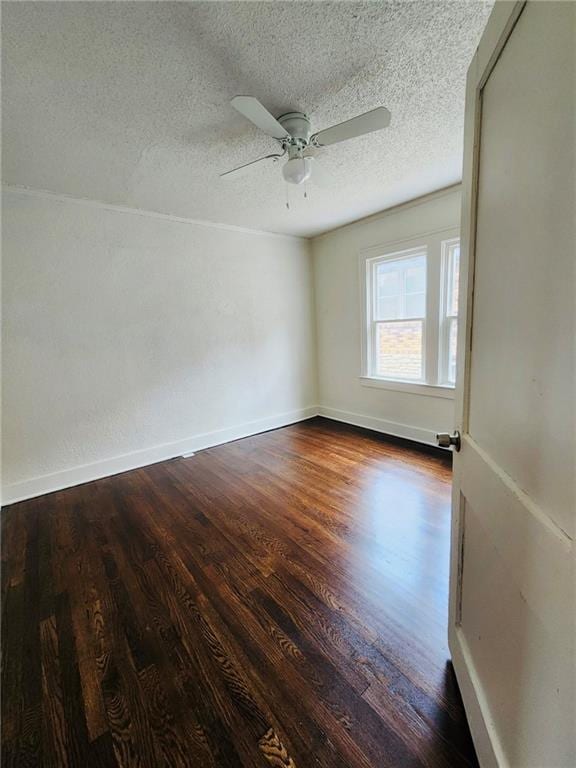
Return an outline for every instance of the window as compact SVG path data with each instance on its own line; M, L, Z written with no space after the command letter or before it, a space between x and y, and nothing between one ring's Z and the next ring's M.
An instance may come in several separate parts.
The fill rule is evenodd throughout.
M372 334L372 351L374 372L378 377L422 381L424 375L423 354L426 308L426 252L418 252L376 261L372 264L374 291Z
M456 374L457 327L460 247L459 240L455 239L450 241L443 241L442 266L443 279L442 294L441 340L440 357L440 379L443 384L455 385Z
M445 389L454 387L456 375L457 316L458 308L459 241L453 230L431 235L407 248L377 252L376 248L362 254L365 294L365 315L362 381L370 385L412 390L431 386L441 388L444 396L451 396Z

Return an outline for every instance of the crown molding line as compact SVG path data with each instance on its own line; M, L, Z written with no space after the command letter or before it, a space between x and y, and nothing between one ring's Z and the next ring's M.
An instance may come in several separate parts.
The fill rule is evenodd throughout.
M394 214L456 192L461 189L461 182L449 186L407 201L367 216L330 229L317 235L301 236L249 228L168 214L85 198L80 198L47 190L18 185L2 184L3 192L11 193L39 199L49 199L59 202L66 202L129 215L136 215L195 226L252 235L267 236L292 241L305 242L319 240L341 230L347 229L370 223Z
M262 230L252 229L240 226L200 220L136 208L85 198L78 198L73 196L35 188L17 185L2 184L3 192L41 199L49 199L58 202L72 203L103 210L124 214L140 216L201 227L252 235L265 236L301 242L311 239L309 238L293 235Z
M403 211L432 201L454 193L460 191L462 187L461 181L446 187L442 188L406 201L353 221L333 228L312 237L311 240L320 240L342 230L349 229L371 223Z

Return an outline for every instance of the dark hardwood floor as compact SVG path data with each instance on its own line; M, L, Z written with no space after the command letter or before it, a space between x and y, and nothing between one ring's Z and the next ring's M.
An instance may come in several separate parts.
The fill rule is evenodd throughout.
M373 768L426 766L448 768L477 765L446 646L450 467L445 460L327 420L317 419L201 452L194 457L174 460L13 505L2 512L3 616L2 716L3 766L187 766Z

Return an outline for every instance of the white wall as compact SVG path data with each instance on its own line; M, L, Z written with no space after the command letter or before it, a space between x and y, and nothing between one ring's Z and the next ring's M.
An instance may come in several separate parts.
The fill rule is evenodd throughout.
M3 194L3 504L159 460L311 416L319 410L327 416L425 442L434 442L434 432L453 428L453 400L364 387L360 382L360 297L358 255L360 250L459 224L460 193L457 188L378 215L308 241L183 220L9 187Z
M315 363L312 270L308 241L200 224L12 189L4 193L3 228L3 484L3 503L132 467L312 415L317 400Z
M361 372L361 300L359 270L359 253L363 249L415 237L439 229L459 226L461 196L459 188L453 188L333 231L314 239L312 244L314 267L317 328L319 400L321 413L353 423L425 442L434 443L436 431L451 431L454 425L454 411L453 400L362 386L359 379Z

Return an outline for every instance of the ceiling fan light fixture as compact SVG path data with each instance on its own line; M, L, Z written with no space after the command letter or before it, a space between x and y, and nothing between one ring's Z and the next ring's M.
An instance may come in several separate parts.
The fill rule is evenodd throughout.
M295 157L288 160L284 165L282 169L283 176L286 182L293 184L300 184L307 180L310 177L312 169L311 159L307 157Z

